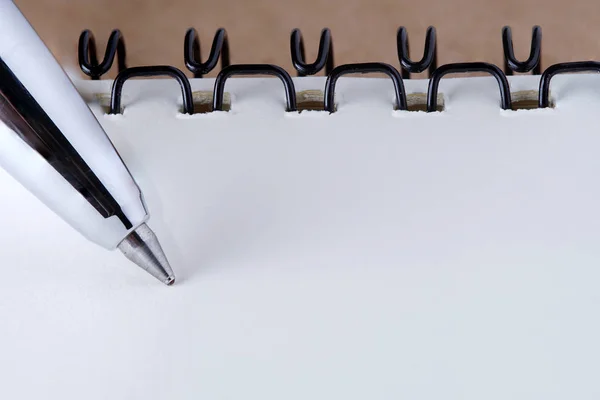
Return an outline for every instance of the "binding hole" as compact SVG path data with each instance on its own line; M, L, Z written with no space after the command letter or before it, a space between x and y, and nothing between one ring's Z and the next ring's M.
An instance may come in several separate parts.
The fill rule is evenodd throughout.
M298 112L306 111L324 111L323 107L324 101L324 92L319 89L312 89L301 91L296 93Z
M208 91L197 91L193 92L194 114L200 114L209 113L213 111L213 91L212 90ZM223 101L223 111L231 111L231 94L225 91Z
M408 111L413 112L427 112L427 93L411 93L407 95L407 107ZM444 97L442 93L438 93L437 96L436 107L436 111L443 111L445 106L445 101Z
M511 92L512 110L527 110L538 109L539 90L521 90L519 91ZM553 108L553 103L551 105Z

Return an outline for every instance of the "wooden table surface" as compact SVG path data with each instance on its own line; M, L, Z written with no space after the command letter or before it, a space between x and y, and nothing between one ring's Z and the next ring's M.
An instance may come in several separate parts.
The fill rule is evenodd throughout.
M407 26L414 58L421 57L426 26L436 26L438 34L438 63L480 60L502 65L501 29L505 24L512 27L517 57L528 56L533 24L543 28L543 47L542 68L557 62L597 58L600 48L597 23L600 16L600 2L592 0L561 1L557 0L431 0L426 2L379 0L305 0L301 1L267 0L238 1L230 0L129 0L15 0L18 5L62 63L67 67L76 66L78 36L83 29L92 29L102 52L111 29L118 28L123 32L127 47L128 65L171 64L185 70L183 59L183 38L188 27L195 27L200 35L204 58L208 53L214 32L219 27L226 28L229 36L232 63L275 63L293 72L289 54L289 35L293 28L301 28L305 41L307 58L316 56L320 31L324 27L330 27L333 37L336 64L352 62L383 61L398 67L396 48L396 29L402 25ZM113 70L107 77L115 76Z

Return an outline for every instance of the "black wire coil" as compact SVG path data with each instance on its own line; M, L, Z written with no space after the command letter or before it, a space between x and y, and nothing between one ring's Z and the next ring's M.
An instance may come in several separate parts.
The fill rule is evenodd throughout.
M213 111L222 111L225 84L227 79L234 75L270 75L278 77L282 82L285 90L287 105L286 111L296 111L297 109L295 86L291 77L284 69L278 66L267 64L240 64L229 66L223 69L216 78L213 94Z
M325 67L325 74L329 76L334 67L333 47L330 30L327 28L322 29L318 52L315 62L308 64L305 61L305 53L303 37L299 29L294 29L291 34L290 41L290 51L293 65L297 72L298 76L302 76L313 75L317 73Z
M401 75L405 79L409 79L411 73L419 73L428 69L430 78L437 67L437 54L436 31L434 27L430 26L427 30L423 56L421 60L414 62L409 57L409 44L407 31L405 27L399 27L397 34L397 48L398 58L403 70Z
M361 63L359 64L347 64L336 67L328 77L325 85L324 98L324 110L333 113L335 110L334 98L335 94L335 86L338 78L344 75L352 73L358 73L362 74L369 73L384 73L390 77L394 86L396 102L395 108L402 110L407 110L407 103L405 91L401 75L394 67L388 64L380 63Z
M515 58L510 27L506 26L501 30L504 55L504 71L494 64L481 62L454 63L437 66L437 41L435 28L431 26L427 29L423 57L417 62L409 58L408 34L406 28L400 27L397 33L397 53L401 71L391 65L377 62L346 64L334 68L333 47L331 33L328 28L322 29L317 57L313 63L306 63L302 35L299 29L293 29L290 38L290 51L292 64L299 76L314 75L324 69L327 77L324 89L323 111L335 112L335 86L339 77L353 73L384 73L392 80L395 96L394 109L407 110L407 99L403 79L409 79L411 73L421 73L428 69L429 79L426 108L427 112L436 112L438 88L441 78L449 73L482 72L488 73L496 79L499 88L501 108L507 110L513 108L507 75L531 72L535 75L540 75L538 107L545 108L550 106L549 88L552 77L561 73L595 71L600 73L600 62L586 61L553 64L541 72L541 27L533 26L530 54L526 60L520 61ZM78 54L80 69L93 80L99 79L110 70L116 56L119 73L113 84L110 107L110 114L121 113L121 95L125 81L133 77L163 75L169 76L177 80L182 90L183 112L189 114L194 112L193 96L189 79L181 70L171 66L150 66L126 68L124 40L120 30L114 30L109 37L103 60L98 62L94 37L90 30L84 30L79 37ZM224 91L226 80L233 75L270 75L279 78L283 84L286 102L286 111L293 112L298 110L294 81L282 67L270 64L242 64L230 65L229 45L225 29L218 29L214 36L210 53L206 61L201 62L200 43L196 30L192 27L185 33L184 48L184 60L187 67L197 79L213 70L221 58L221 69L214 84L212 111L221 111L223 107Z
M229 45L225 29L221 28L217 30L214 37L210 53L208 58L204 63L200 61L201 55L201 51L200 44L196 30L190 27L186 33L184 41L184 58L186 66L194 75L195 78L200 78L214 69L217 64L219 57L221 58L221 65L222 69L230 65L229 50Z
M430 112L436 111L437 103L437 96L439 83L442 77L447 74L452 73L483 72L489 73L497 80L500 91L501 107L506 110L512 108L511 95L508 81L505 74L496 65L480 62L472 62L470 63L460 63L446 64L435 70L429 81L427 97L427 111Z
M98 63L95 41L94 37L90 30L84 30L80 36L78 46L78 59L81 70L93 80L97 80L109 71L114 61L115 55L117 56L118 68L119 72L123 71L126 67L125 56L126 56L123 36L119 30L113 30L108 40L104 57L101 63Z
M121 107L121 97L124 84L128 79L136 77L157 76L163 75L172 77L177 80L182 90L183 110L184 114L193 114L193 96L189 80L181 70L171 66L144 66L128 68L118 74L113 83L111 94L110 109L109 114L119 114L122 112Z
M541 66L540 62L541 54L541 41L542 37L541 28L535 25L532 29L532 38L530 54L527 60L521 62L521 61L516 60L514 53L511 28L509 26L505 26L502 31L502 37L504 53L504 58L505 62L504 69L506 75L511 75L515 72L524 73L532 71L534 75L540 75L541 71Z
M549 106L550 100L549 91L551 78L558 74L566 73L587 72L600 72L600 62L592 61L581 61L577 62L559 63L550 66L544 71L540 79L539 91L538 108L545 108Z

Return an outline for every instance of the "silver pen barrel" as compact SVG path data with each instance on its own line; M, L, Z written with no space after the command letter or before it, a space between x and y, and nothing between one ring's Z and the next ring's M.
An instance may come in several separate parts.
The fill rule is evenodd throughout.
M146 224L149 215L140 189L102 127L60 66L13 2L0 1L0 14L4 18L0 28L0 165L27 189L74 228L90 240L107 249L119 249L131 260L163 283L172 284L176 278L156 237Z

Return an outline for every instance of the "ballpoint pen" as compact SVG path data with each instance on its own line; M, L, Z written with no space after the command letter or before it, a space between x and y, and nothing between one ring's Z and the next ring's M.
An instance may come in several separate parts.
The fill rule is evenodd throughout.
M119 248L125 256L168 286L176 279L156 237L146 224L149 217L141 191L105 132L58 62L14 3L10 0L0 0L0 166L74 228L90 240L107 249Z

